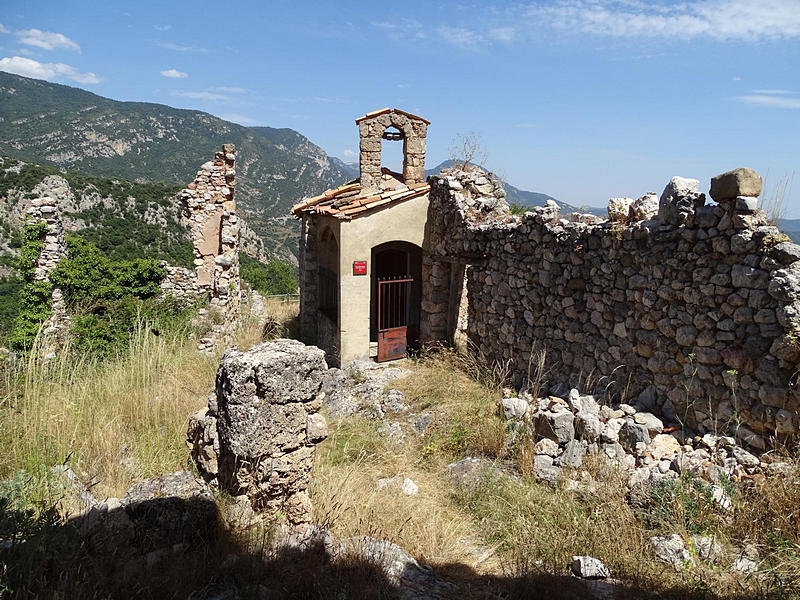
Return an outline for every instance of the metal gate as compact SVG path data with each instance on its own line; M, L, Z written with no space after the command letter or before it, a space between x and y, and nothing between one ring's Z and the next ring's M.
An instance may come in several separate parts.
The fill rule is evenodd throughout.
M407 276L392 277L378 279L378 363L403 357L407 354L409 321L411 310L411 287L414 279Z

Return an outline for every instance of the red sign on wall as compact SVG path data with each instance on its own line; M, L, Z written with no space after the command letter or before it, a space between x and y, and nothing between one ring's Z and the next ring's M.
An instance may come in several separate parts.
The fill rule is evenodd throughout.
M366 275L367 271L367 261L354 261L353 266L353 275Z

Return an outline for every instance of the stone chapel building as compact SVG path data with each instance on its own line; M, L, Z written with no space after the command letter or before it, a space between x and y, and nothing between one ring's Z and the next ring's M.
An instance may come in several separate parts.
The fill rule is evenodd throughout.
M425 181L426 138L429 121L401 110L385 108L357 118L360 140L360 178L295 205L291 212L302 219L300 247L300 323L302 340L324 349L330 363L343 364L353 360L374 357L381 361L402 357L419 342L422 290L422 256L425 239L430 186ZM381 166L383 142L403 142L403 173L397 173Z

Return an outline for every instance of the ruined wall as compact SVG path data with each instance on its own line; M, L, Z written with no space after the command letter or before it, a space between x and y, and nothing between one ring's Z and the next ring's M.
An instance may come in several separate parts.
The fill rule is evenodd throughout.
M425 162L427 127L428 123L423 119L396 109L370 113L355 121L359 125L360 145L360 182L362 195L371 195L380 189L382 138L384 131L389 127L396 127L403 135L403 153L404 157L403 174L404 182L408 185L425 181L424 166Z
M321 350L294 340L281 339L241 352L234 348L227 350L221 358L216 380L216 395L210 398L208 409L190 417L186 438L199 471L206 480L232 495L234 502L243 503L264 516L275 517L282 512L291 525L311 522L311 501L307 491L316 445L327 437L327 422L319 412L325 394L321 392L323 376L328 368Z
M195 270L170 265L163 261L159 265L165 269L165 276L160 285L162 296L170 296L179 302L185 304L189 304L197 298L198 293L196 281L197 277Z
M66 247L63 224L59 213L60 204L69 201L72 193L66 180L59 176L52 176L47 177L32 190L36 196L27 210L28 220L44 222L46 226L42 249L35 264L34 281L49 281L51 272L55 269L59 261L66 256ZM68 318L62 290L54 286L51 298L52 314L44 325L42 330L45 335L55 334L68 326Z
M482 174L457 172L447 177L432 177L429 229L430 247L424 263L423 339L453 339L462 295L461 272L466 271L467 337L491 360L510 361L518 384L529 374L531 356L546 349L549 380L578 386L592 380L634 400L640 393L654 397L656 403L699 432L729 429L754 447L764 448L772 436L783 437L797 432L798 394L794 385L800 349L800 249L766 222L753 197L730 197L743 190L716 188L719 205L706 206L697 181L673 178L660 198L658 219L649 211L637 216L651 220L589 224L558 219L556 206L538 208L520 218L509 215L500 194L492 193Z
M202 165L193 183L189 184L181 193L185 218L187 219L194 248L197 293L209 293L209 309L216 314L215 326L209 336L200 341L201 350L213 345L217 338L232 330L239 315L241 297L238 250L239 244L239 220L237 216L234 198L235 180L235 150L233 144L223 144L221 152L217 152L213 160Z

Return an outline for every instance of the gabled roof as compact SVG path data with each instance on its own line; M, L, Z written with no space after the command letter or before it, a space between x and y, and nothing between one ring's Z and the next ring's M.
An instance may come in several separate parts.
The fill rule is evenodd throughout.
M410 118L422 121L429 125L431 124L431 122L417 115L404 111L400 109L391 109L387 107L382 109L370 112L361 117L357 118L355 121L356 124L366 119L375 117L380 115L395 112L404 115Z
M387 190L375 195L360 197L361 186L357 179L344 185L303 201L292 207L291 213L298 216L302 213L311 214L324 214L347 220L371 210L391 204L397 203L426 194L430 189L430 185L425 182L417 183L391 190Z

